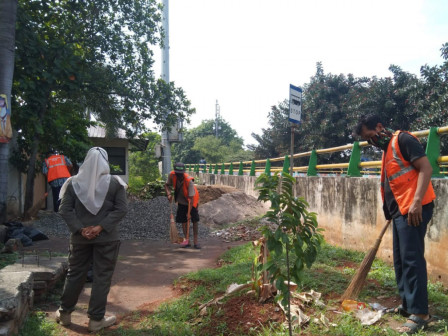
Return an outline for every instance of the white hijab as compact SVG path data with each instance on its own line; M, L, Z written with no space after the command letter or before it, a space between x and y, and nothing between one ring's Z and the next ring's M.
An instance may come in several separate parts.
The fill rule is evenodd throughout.
M104 203L105 198L109 188L111 178L107 152L103 148L97 147L93 147L88 152L84 161L79 170L78 174L68 179L61 189L59 198L62 198L66 190L69 180L72 180L72 184L75 192L78 198L89 212L95 215L99 212ZM121 185L126 186L125 182L116 176Z

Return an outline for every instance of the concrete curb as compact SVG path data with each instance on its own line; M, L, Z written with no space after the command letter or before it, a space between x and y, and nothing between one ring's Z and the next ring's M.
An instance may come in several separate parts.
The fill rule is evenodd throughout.
M33 306L34 297L38 298L51 289L58 280L65 276L68 266L66 257L42 257L36 254L31 255L26 254L14 264L8 266L0 270L0 336L7 336L17 334L28 313Z

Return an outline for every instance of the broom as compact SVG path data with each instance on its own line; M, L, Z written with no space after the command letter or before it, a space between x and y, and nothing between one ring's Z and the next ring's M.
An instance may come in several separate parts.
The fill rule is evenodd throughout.
M170 217L170 237L171 243L179 243L179 237L177 228L173 212L172 207L172 202L170 202L170 212L171 210Z
M372 264L374 260L383 236L389 225L392 220L388 220L382 230L374 245L368 253L364 258L358 270L352 279L348 287L342 296L340 300L342 301L346 299L356 299L359 294L364 286L365 280L371 268Z

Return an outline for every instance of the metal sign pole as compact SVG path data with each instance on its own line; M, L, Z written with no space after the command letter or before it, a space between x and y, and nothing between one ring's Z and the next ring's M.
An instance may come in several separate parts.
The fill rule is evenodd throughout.
M290 154L290 175L293 176L294 170L293 171L294 165L294 158L293 160L294 152L294 138L295 128L295 124L291 124L291 137Z
M293 176L294 160L294 135L297 125L301 124L302 100L302 89L290 84L289 93L289 120L291 123L291 134L290 157L290 175Z

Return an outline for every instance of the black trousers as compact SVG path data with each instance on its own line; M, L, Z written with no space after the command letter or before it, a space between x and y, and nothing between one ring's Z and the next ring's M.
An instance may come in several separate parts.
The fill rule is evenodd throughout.
M53 206L54 212L58 212L59 206L60 204L59 195L61 188L61 186L57 187L50 187L52 188L53 202Z
M408 225L407 216L401 216L394 218L393 231L393 245L394 265L397 284L403 307L408 313L415 314L428 314L427 269L424 254L425 247L424 240L427 229L427 225L432 217L433 207L423 207L422 215L423 219L420 225L416 227Z

